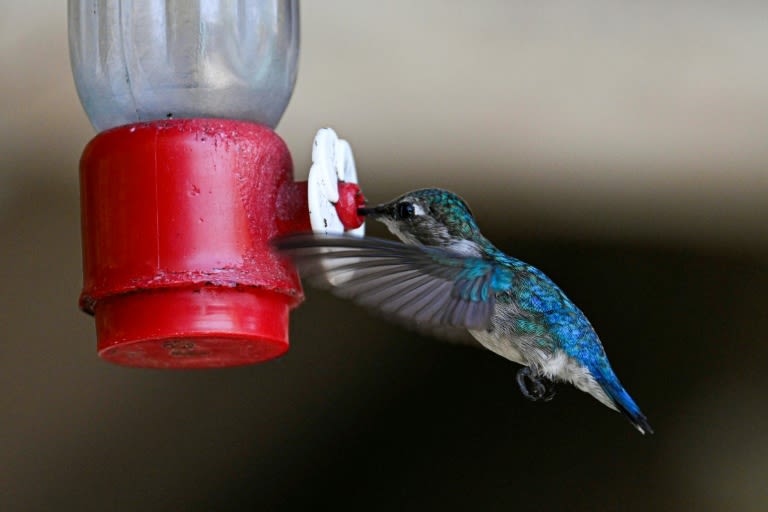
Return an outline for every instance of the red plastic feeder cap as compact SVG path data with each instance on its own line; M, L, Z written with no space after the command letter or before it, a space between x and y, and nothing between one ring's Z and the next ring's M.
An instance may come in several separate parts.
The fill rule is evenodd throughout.
M269 248L269 241L279 234L307 228L306 195L292 180L292 162L285 144L271 129L248 122L211 119L188 119L135 124L109 130L96 136L84 150L80 166L84 285L80 301L81 309L96 316L99 356L117 364L141 367L172 368L222 367L254 363L277 357L288 349L288 312L304 299L296 271Z

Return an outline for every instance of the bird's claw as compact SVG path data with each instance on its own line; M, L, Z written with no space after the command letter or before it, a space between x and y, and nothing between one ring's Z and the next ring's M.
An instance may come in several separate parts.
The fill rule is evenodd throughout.
M516 379L521 392L528 399L534 401L550 401L555 395L555 383L548 379L540 375L529 367L524 367L518 371Z

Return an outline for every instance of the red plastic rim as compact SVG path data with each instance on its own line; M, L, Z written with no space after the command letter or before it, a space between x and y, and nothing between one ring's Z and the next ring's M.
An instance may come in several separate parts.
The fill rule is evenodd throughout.
M98 354L105 359L121 365L150 368L200 368L223 367L256 363L280 356L289 349L287 330L289 303L282 295L258 289L211 288L157 290L115 296L99 302L96 308L97 329L99 333Z

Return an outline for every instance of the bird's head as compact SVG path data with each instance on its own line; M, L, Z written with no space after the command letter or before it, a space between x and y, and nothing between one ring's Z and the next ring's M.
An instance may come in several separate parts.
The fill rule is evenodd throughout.
M391 232L405 243L449 248L463 253L478 253L476 243L481 236L476 223L466 203L457 195L441 189L430 188L413 191L403 195L392 201L378 206L358 209L359 214L378 220L385 224Z

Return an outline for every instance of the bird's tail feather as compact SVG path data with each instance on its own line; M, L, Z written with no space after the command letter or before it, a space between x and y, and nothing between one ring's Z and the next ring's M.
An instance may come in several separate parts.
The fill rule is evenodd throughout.
M635 428L643 434L653 434L654 432L647 419L638 406L615 377L608 382L597 380L613 401L616 407L632 424Z

